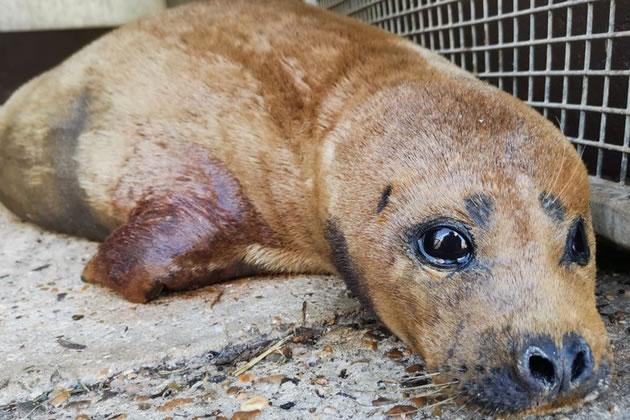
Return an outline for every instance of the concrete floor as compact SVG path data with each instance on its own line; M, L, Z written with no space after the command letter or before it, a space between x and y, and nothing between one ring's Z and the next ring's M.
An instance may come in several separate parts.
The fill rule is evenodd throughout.
M90 418L94 419L155 418L252 418L240 412L241 408L261 408L260 418L380 418L414 404L414 394L398 385L407 368L422 362L361 309L339 280L331 277L285 277L232 282L195 292L166 297L146 306L129 303L101 287L83 285L78 279L83 265L95 250L95 243L42 231L32 225L21 223L0 205L0 353L0 418ZM550 418L603 419L629 419L630 411L630 262L608 249L600 265L599 305L615 347L617 379L599 398L582 407ZM237 379L231 373L291 330L296 334L282 350L275 352ZM419 410L415 417L478 418L473 412L446 404ZM435 400L415 401L428 406Z

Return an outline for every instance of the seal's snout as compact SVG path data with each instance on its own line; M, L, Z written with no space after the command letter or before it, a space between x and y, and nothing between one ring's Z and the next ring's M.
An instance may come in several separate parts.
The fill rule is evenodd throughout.
M590 346L582 336L577 333L570 333L564 336L562 347L560 350L548 336L540 336L528 339L517 355L516 366L517 378L525 387L530 394L552 399L557 396L570 397L574 394L582 394L589 392L596 385L593 353Z

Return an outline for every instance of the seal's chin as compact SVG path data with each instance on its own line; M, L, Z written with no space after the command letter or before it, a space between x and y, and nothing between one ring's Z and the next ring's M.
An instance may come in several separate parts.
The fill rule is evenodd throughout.
M602 389L607 387L610 374L610 362L602 361L597 371L585 382L576 387L560 386L546 390L533 391L519 376L512 367L500 367L487 370L483 373L470 377L459 378L459 384L449 390L456 397L459 403L490 415L517 416L535 414L546 414L585 402L594 400Z

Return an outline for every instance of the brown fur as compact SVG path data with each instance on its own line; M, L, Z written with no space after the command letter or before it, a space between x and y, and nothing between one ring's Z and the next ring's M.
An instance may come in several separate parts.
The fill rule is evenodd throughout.
M436 55L381 30L292 1L237 1L198 3L125 26L88 46L70 59L20 88L0 111L0 199L18 215L54 230L105 241L84 271L86 281L105 284L136 303L153 298L163 289L182 290L245 274L267 272L340 273L389 328L422 355L432 369L466 366L456 377L462 384L477 381L475 365L488 369L507 362L522 335L547 334L561 347L563 335L576 331L592 346L597 367L612 360L604 326L594 305L595 258L586 267L560 265L568 229L576 216L586 220L589 246L594 250L586 170L571 145L550 123L516 99L481 82ZM437 217L451 217L471 226L476 241L478 266L472 271L449 273L420 264L408 254L406 233L413 225ZM584 395L570 395L549 403L536 401L529 409L538 412L577 401ZM465 203L478 203L482 195L492 202L492 211L468 209ZM391 194L384 205L378 200L389 185ZM540 197L550 194L562 207Z

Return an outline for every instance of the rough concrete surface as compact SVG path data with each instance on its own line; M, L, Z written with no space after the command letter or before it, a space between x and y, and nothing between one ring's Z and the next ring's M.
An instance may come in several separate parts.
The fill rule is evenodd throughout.
M336 277L304 276L241 280L193 292L169 296L147 305L130 304L103 288L85 285L78 280L82 267L97 247L95 243L47 232L19 221L0 205L0 353L0 419L29 418L133 419L138 418L251 418L240 409L260 408L259 418L309 418L320 419L384 417L389 413L413 410L410 417L479 418L473 409L455 407L436 394L412 400L428 390L404 388L400 382L409 371L422 370L421 361L359 306ZM548 418L603 419L630 419L630 282L628 257L610 248L599 251L606 256L600 263L598 302L615 348L617 377L595 402ZM294 334L286 343L237 379L232 372L288 334Z

